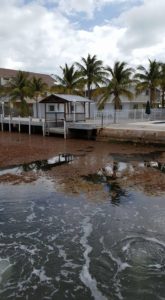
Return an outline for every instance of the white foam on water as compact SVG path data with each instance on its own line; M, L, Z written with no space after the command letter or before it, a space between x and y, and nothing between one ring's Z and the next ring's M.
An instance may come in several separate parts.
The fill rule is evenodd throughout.
M4 259L0 258L0 282L1 284L3 274L12 266L10 263L9 259L8 258Z
M101 293L97 287L97 283L95 279L93 278L92 277L89 270L90 263L90 259L89 255L92 250L92 248L88 243L88 239L90 235L92 232L92 224L88 221L90 221L89 217L86 217L83 222L82 224L83 226L83 231L84 233L80 240L80 244L82 245L85 250L83 254L85 261L84 266L83 264L82 270L80 274L80 278L83 283L90 289L91 293L95 300L106 300L107 298Z
M153 237L149 237L136 235L134 236L128 236L121 241L122 242L126 241L127 239L128 241L127 245L126 245L121 249L124 251L128 250L126 249L130 247L131 243L136 241L137 240L141 240L146 241L157 244L158 245L163 247L164 249L165 247L165 242L164 242Z
M121 293L121 289L120 278L119 279L118 274L128 268L131 268L131 264L130 266L127 262L122 262L120 258L118 257L114 257L111 251L105 247L104 240L104 239L102 236L99 240L103 247L102 253L106 253L116 265L117 270L116 271L113 277L114 286L116 295L119 300L123 300L124 299ZM128 243L124 250L126 251L129 246L129 241Z
M1 232L0 235L0 237L6 237L6 235L3 235L5 234Z
M63 258L63 259L66 263L67 259L67 256L65 250L64 251L63 246L59 245L56 245L57 249L58 247L59 253L59 257Z
M148 237L144 237L144 240L152 242L157 244L165 248L165 242L159 240L155 238Z
M28 222L32 222L36 216L34 212L31 213L31 214L27 216L26 221Z
M54 249L51 245L47 245L48 250L53 251Z
M45 209L45 207L41 206L37 207L42 211L46 210Z
M73 237L71 240L73 243L77 240L75 239L78 239L78 235L77 234L74 236Z
M152 264L147 267L158 269L161 269L163 267L159 264Z
M45 272L44 267L41 267L41 269L34 269L32 273L32 275L36 275L38 278L39 276L40 282L47 282L51 280L51 278L47 276Z
M124 262L123 263L119 257L115 258L112 254L110 250L107 251L109 255L113 262L114 261L116 263L117 267L117 273L118 273L126 269L127 268L131 268L131 265L127 264L129 263Z
M33 248L34 249L29 249L28 247L24 245L20 245L20 249L26 252L32 254L30 255L35 255L36 251L38 250L37 247Z
M38 234L40 230L37 229L36 231L28 233L28 235L26 232L26 237L32 237L30 236Z
M48 241L51 242L55 241L59 235L60 234L53 234L49 236L48 237Z
M124 252L128 252L129 248L130 248L130 244L132 243L128 242L125 246L122 247L122 251Z

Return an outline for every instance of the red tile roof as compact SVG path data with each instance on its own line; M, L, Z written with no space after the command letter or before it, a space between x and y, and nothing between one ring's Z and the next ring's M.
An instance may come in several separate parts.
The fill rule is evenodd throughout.
M50 75L37 73L31 72L27 72L29 75L29 77L33 77L33 76L37 78L42 78L43 82L44 82L50 87L54 85L55 81ZM0 69L0 77L6 77L8 78L15 77L18 71L18 70L9 69L1 68Z

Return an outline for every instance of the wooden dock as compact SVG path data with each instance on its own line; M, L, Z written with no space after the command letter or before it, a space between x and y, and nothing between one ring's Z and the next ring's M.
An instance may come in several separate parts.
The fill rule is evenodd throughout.
M8 127L9 132L13 131L12 130L12 128L18 128L18 132L22 132L21 131L22 126L27 126L28 128L28 132L30 136L31 132L32 126L37 127L41 127L43 135L45 135L45 120L43 119L28 117L12 117L10 116L6 117L2 117L2 114L1 117L1 130L4 131L5 127L6 124Z
M64 120L58 124L56 122L38 118L26 117L13 117L9 116L3 118L1 114L1 129L2 131L7 130L11 133L14 129L20 133L23 131L23 127L26 127L26 132L28 132L30 136L34 130L31 129L41 128L40 129L40 133L41 131L43 136L52 134L56 134L63 135L66 139L68 135L74 137L76 134L76 137L81 136L87 137L88 139L94 135L96 135L97 129L98 128L102 127L97 124L95 124L88 122L65 122Z

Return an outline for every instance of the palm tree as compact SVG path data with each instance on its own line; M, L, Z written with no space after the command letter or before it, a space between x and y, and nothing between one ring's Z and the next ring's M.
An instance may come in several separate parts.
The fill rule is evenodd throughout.
M107 72L109 73L110 77L108 84L106 87L102 88L103 92L103 96L99 99L98 106L99 108L103 108L105 103L108 101L110 96L113 96L112 101L114 105L114 123L116 123L116 111L117 109L121 109L122 105L121 96L125 96L126 97L130 100L133 98L133 94L129 89L130 86L133 81L131 77L133 70L132 68L127 67L127 65L125 62L121 62L118 61L114 64L113 68L109 67L106 68Z
M36 116L38 119L38 100L40 96L44 94L44 91L45 93L48 87L46 83L44 82L43 82L42 78L40 78L32 77L31 82L30 80L29 84L31 95L35 101L36 103Z
M69 67L66 63L64 67L60 67L62 71L62 77L55 75L55 79L56 79L59 85L56 87L62 91L60 92L64 92L68 94L74 94L77 90L81 89L82 85L82 80L80 77L80 73L77 69L76 71L75 68L74 64L73 64Z
M164 109L165 105L165 64L163 63L161 64L160 77L160 86L162 94L162 106Z
M149 90L150 100L149 98L151 107L155 107L156 103L156 87L159 86L160 78L160 63L155 60L151 61L150 59L149 62L149 66L147 70L143 65L138 66L137 70L140 71L135 74L135 79L139 80L137 81L136 90L137 94L139 94L147 90Z
M29 80L28 81L29 74L25 72L21 71L18 71L16 76L12 78L9 84L9 85L11 89L11 93L10 94L12 98L12 100L17 100L18 98L21 102L20 108L20 112L21 116L27 116L29 113L29 109L25 99L27 97L30 95Z
M101 84L105 83L107 74L103 66L103 64L102 60L98 60L96 56L96 55L91 56L89 53L86 59L82 57L82 64L76 62L76 66L77 66L80 72L85 84L87 85L87 96L90 100L91 98L91 93L92 85L94 85L99 88L99 84Z
M4 113L3 109L4 111L4 107L6 111L6 108L9 114L10 114L10 88L7 84L3 85L0 85L0 110L3 115Z

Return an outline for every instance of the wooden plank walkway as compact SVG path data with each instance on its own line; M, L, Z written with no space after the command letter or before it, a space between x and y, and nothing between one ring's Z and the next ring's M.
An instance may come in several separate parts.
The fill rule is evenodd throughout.
M89 121L83 122L64 122L62 126L56 126L56 125L55 121L45 121L45 119L36 118L28 117L12 117L10 116L6 117L2 117L2 114L1 116L1 128L2 132L4 129L4 125L7 124L9 132L13 131L12 130L12 125L15 126L13 127L18 126L18 132L21 132L21 126L25 125L28 126L28 131L29 135L31 134L32 130L32 126L35 127L41 127L42 132L43 136L48 135L51 133L63 135L65 139L67 137L67 133L74 130L78 131L82 131L91 132L92 130L96 130L97 128L101 128L101 124L93 124L95 123Z

